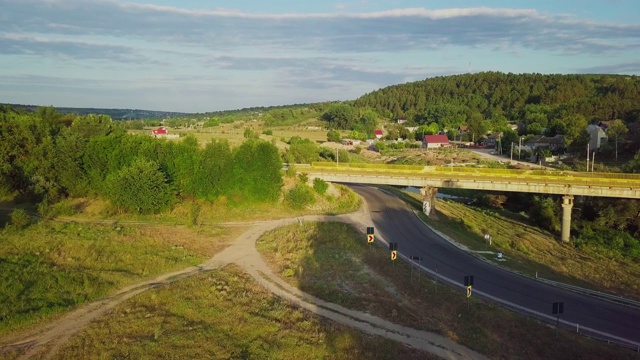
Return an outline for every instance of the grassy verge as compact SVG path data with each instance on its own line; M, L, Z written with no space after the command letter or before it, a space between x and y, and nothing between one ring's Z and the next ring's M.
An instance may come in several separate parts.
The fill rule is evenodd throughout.
M229 200L223 197L213 202L208 202L196 200L186 200L178 204L169 212L152 215L144 215L121 213L114 213L109 203L105 200L97 198L82 198L68 199L55 205L65 211L57 211L63 219L72 220L104 220L116 222L120 221L124 223L131 221L146 223L189 225L212 225L227 222L271 220L275 219L317 214L341 214L355 211L360 208L362 201L359 197L345 186L338 184L331 184L328 192L324 196L316 195L315 203L301 210L291 209L282 202L261 204L230 204ZM295 183L296 179L285 178L285 183Z
M507 258L507 262L497 262L497 264L530 276L538 276L592 289L621 295L640 300L640 263L620 255L589 249L577 249L570 244L564 244L556 240L553 235L536 227L528 225L516 214L468 206L453 200L437 199L437 219L430 219L420 213L421 218L431 226L472 250L502 252ZM421 200L418 195L388 188L414 206L421 210ZM485 231L492 235L491 247L483 238ZM495 255L481 255L491 261L495 261Z
M361 199L343 186L335 186L333 194L320 198L314 207L299 211L294 211L281 204L270 204L231 207L222 199L212 204L190 201L179 204L171 213L147 216L134 216L126 214L108 216L108 203L99 199L69 199L53 206L53 212L66 222L47 221L38 223L19 231L8 228L0 229L0 337L49 320L84 303L101 298L123 287L157 275L200 263L223 249L243 231L243 227L221 228L214 224L229 221L251 221L298 216L302 214L335 213L351 212L360 207ZM104 220L107 224L94 224L94 220ZM129 221L140 222L134 226Z
M61 348L55 359L96 358L141 359L174 358L202 359L206 358L229 359L433 359L430 355L404 346L389 340L362 334L331 322L291 305L267 292L236 266L229 267L174 283L142 294L114 309L110 315L91 324Z
M468 303L462 291L440 284L437 288L433 282L414 273L409 265L399 261L391 264L388 251L379 247L366 245L364 236L352 227L336 223L306 223L302 226L296 225L277 229L258 239L258 247L272 269L292 285L321 298L354 309L370 313L393 322L419 329L436 332L493 358L507 359L522 358L586 359L595 358L625 359L636 358L636 354L601 343L589 340L565 331L556 331L543 324L492 304L473 299Z
M104 225L48 222L36 224L22 231L5 230L1 233L0 250L0 336L50 319L83 303L103 297L122 287L159 274L197 264L219 251L235 236L239 229L230 230L215 228L191 229L184 227L153 226L131 227L120 225Z

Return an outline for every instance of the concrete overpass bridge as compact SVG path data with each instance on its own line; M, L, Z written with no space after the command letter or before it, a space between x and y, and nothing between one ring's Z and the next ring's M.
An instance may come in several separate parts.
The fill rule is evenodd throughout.
M423 196L423 208L427 216L435 206L437 188L450 188L513 192L524 192L563 195L563 206L561 241L569 241L571 217L574 196L593 196L619 198L640 199L640 174L604 173L588 173L550 170L512 170L445 166L441 167L409 165L361 164L341 164L320 162L309 165L296 165L298 173L307 173L310 179L317 178L330 182L409 186L420 188Z

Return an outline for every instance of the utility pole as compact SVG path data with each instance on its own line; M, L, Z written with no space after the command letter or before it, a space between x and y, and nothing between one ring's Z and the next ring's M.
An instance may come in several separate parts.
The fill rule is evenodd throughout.
M511 146L511 152L510 156L512 162L513 160L513 152L514 144L512 141Z
M586 168L588 173L589 170L589 166L590 154L590 147L589 149L590 144L588 142L587 147L587 154L586 158L587 164L586 162L587 166Z
M521 160L521 156L522 142L522 137L519 137L519 141L518 156L518 160Z

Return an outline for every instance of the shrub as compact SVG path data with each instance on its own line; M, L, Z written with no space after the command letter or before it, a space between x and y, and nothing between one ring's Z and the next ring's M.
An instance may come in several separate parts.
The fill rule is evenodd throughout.
M305 184L307 183L309 179L308 174L304 173L300 173L298 176L299 179L301 183Z
M269 136L273 135L273 131L270 129L266 130L264 130L263 133L265 135L271 135Z
M328 189L329 185L328 183L323 180L319 178L314 178L313 183L313 188L318 194L323 195L325 194Z
M31 222L31 218L24 209L16 209L11 212L10 217L10 226L16 230L20 230L26 228Z
M293 209L301 209L308 205L315 203L315 196L312 190L309 186L299 183L293 188L285 195L285 201L287 205Z
M153 213L157 213L168 208L174 202L174 195L167 182L164 173L161 172L157 163L141 159L137 159L129 166L124 168L117 173L110 176L107 180L107 196L114 206L120 209L144 214Z

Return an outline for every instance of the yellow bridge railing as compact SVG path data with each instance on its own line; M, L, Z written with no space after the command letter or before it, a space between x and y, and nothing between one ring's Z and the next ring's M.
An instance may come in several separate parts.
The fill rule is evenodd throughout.
M640 174L606 173L589 173L565 171L544 170L540 169L532 170L498 169L477 168L454 166L391 165L387 164L354 164L350 163L340 164L325 162L315 162L309 167L304 168L303 172L323 172L329 174L341 174L366 175L414 178L426 178L460 180L507 182L537 184L553 184L595 186L610 186L632 188L636 189L640 188Z

